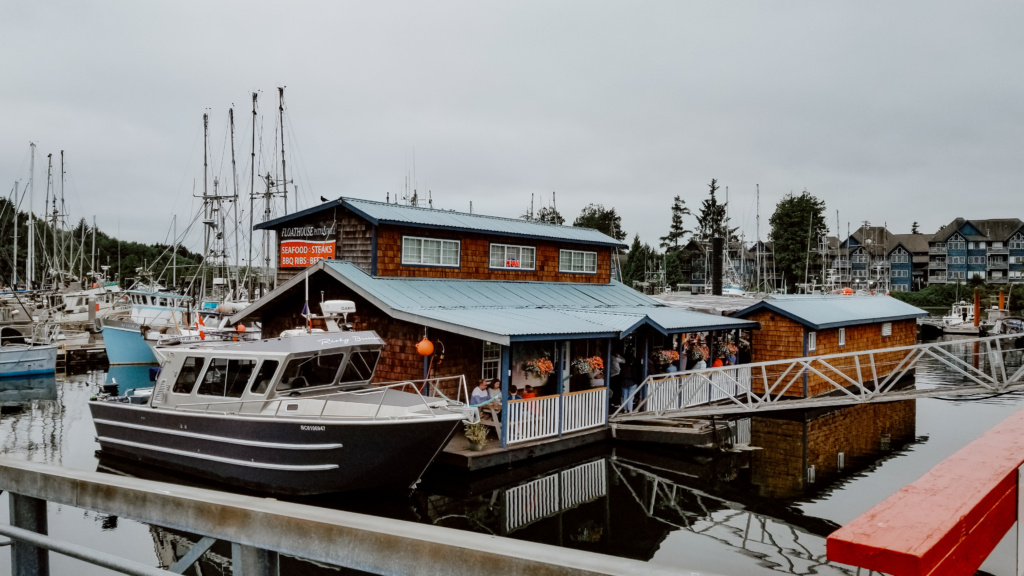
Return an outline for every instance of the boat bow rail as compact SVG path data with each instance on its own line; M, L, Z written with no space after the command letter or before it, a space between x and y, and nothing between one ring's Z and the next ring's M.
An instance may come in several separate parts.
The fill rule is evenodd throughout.
M766 411L893 401L918 397L986 393L1001 393L1024 388L1024 368L1018 343L1019 335L1001 335L982 338L961 339L909 346L816 356L648 376L632 395L634 409L631 413L619 408L609 417L612 423L669 418L735 414L739 415ZM947 385L918 389L908 389L900 383L912 376L925 359L961 377L964 385Z
M321 394L254 400L231 400L183 403L164 407L178 412L195 412L214 415L234 414L256 418L286 418L306 421L379 420L447 418L457 415L471 423L479 420L479 412L459 399L468 397L464 375L449 377L386 383L358 390L346 391L331 390ZM447 398L440 390L457 388L456 399ZM102 401L125 402L127 397L105 397Z

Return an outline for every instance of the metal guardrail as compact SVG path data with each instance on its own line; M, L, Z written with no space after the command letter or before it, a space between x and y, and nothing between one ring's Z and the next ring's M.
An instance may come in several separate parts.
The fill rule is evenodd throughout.
M623 558L435 526L210 490L0 458L0 490L11 493L13 530L4 525L5 533L16 540L12 556L13 575L48 574L48 555L35 548L40 545L65 554L69 544L46 536L45 511L47 502L91 510L208 537L203 541L222 540L237 544L241 551L235 576L276 575L278 553L376 574L439 576L473 574L492 576L496 573L579 576L617 574L641 576L681 573L681 568L660 566ZM95 550L88 550L76 557L101 566L105 555ZM109 566L125 574L156 574L150 569L134 571L126 559L121 567ZM22 530L30 530L39 536L26 535Z

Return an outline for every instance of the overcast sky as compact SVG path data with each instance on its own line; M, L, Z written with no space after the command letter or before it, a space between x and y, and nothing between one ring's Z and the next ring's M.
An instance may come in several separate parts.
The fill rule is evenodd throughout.
M211 173L231 187L227 108L236 106L236 151L241 193L249 191L252 91L258 91L262 146L256 164L261 171L273 170L278 86L285 86L287 170L299 187L299 209L344 195L379 200L403 191L414 169L417 189L431 191L436 207L515 217L527 210L532 193L546 203L555 190L558 208L570 224L584 206L594 202L618 209L627 232L655 245L668 228L673 195L681 195L695 211L713 178L729 190L731 216L751 240L755 234L755 186L761 185L761 237L774 206L785 193L806 190L827 202L830 227L869 220L900 234L918 220L927 234L956 218L1023 217L1024 128L1024 3L935 1L867 2L480 2L21 2L2 0L0 14L0 186L8 195L16 180L29 181L29 141L36 142L35 208L42 210L47 154L65 150L65 193L72 219L96 217L100 228L130 240L164 241L174 212L183 228L203 183L202 114L210 112Z

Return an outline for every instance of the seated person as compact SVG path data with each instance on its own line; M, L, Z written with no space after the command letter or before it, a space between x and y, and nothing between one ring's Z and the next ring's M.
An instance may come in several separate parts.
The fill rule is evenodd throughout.
M509 393L508 400L519 400L523 398L518 394L518 387L515 385L509 385Z
M480 380L477 387L473 391L470 397L470 406L478 406L488 404L491 398L487 390L487 380Z
M525 385L525 392L523 395L523 399L535 398L537 396L536 391L534 387L530 385Z

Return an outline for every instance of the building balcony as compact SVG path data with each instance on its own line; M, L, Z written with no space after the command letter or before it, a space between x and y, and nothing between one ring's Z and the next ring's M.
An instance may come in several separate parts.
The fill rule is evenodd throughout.
M987 279L987 282L994 284L1004 284L1008 283L1008 277L1004 276L1000 276L998 277L991 277Z
M1009 249L1008 245L1003 247L987 247L987 254L991 255L996 254L1004 254L1009 255Z
M832 268L843 269L850 268L851 265L849 260L843 259L835 259L832 264Z
M929 261L928 266L929 269L946 269L948 263L944 260L939 261L938 260L934 261Z
M945 254L946 252L946 248L944 247L945 246L941 247L930 246L929 249L929 253L938 254Z
M945 282L947 277L945 273L932 273L928 278L929 282Z
M986 264L986 268L989 270L996 269L1009 269L1009 261L1004 259L989 259Z

